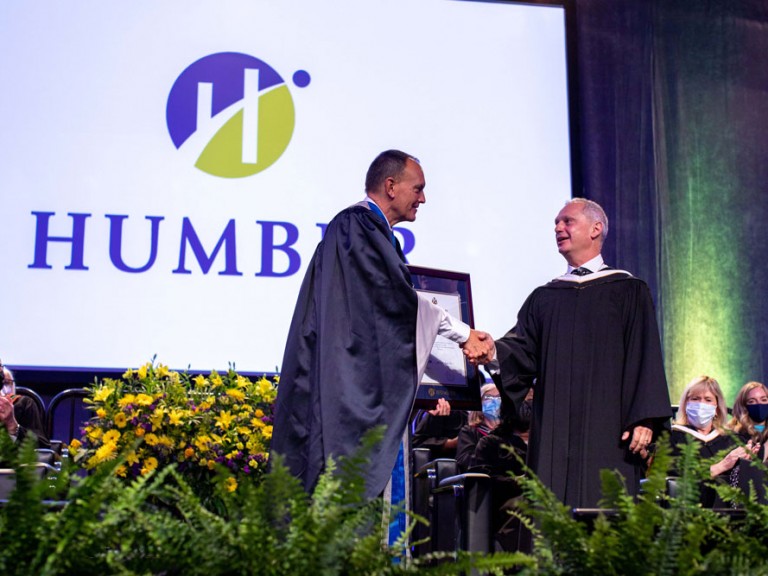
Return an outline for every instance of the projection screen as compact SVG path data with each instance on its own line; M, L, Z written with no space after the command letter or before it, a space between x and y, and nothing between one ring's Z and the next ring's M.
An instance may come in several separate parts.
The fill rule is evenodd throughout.
M410 264L470 274L476 326L499 337L514 324L516 312L531 289L565 271L554 241L553 217L571 194L565 24L563 7L449 0L225 0L49 1L0 3L0 151L0 191L4 217L0 232L2 316L0 358L16 368L55 370L124 369L153 359L177 369L226 369L231 362L241 372L278 372L292 311L304 272L325 226L340 209L363 199L365 170L378 152L393 147L419 157L426 175L426 200L415 221L397 228Z

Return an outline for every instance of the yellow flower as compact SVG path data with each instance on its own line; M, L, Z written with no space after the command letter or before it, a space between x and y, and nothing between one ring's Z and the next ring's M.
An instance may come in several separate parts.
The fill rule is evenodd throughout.
M135 395L133 394L127 394L118 400L118 405L122 408L130 404L131 404L135 403L136 399Z
M213 470L215 467L215 461L213 460L208 460L207 465L207 466L209 470Z
M103 443L114 443L116 444L119 439L121 435L119 431L113 429L106 432L103 436Z
M242 402L245 398L245 394L240 390L235 388L231 388L226 390L226 395L236 400Z
M105 412L107 411L102 408L98 408L96 412L97 417L101 419L103 419L105 418L107 413Z
M254 459L252 458L248 460L248 465L252 468L257 468L258 466L258 462Z
M116 414L114 418L114 422L117 427L121 429L125 427L127 423L127 418L125 414L121 412L120 412Z
M145 475L152 471L156 469L158 465L158 460L154 457L150 457L144 460L144 465L141 470L141 475Z
M139 462L139 458L135 451L131 451L126 457L126 460L127 464L131 465L135 464Z
M263 428L262 433L265 439L271 439L272 437L272 433L273 427L270 425L268 425Z
M262 428L266 425L264 423L261 419L257 418L253 418L252 420L251 418L251 425L255 428L257 429Z
M198 450L202 451L206 450L211 440L207 435L202 435L195 439L194 443Z
M136 403L143 406L148 406L153 403L153 398L147 394L141 393L136 396Z
M143 427L141 426L137 426L135 430L135 435L138 437L142 437L145 435L145 431Z
M154 412L150 418L150 422L152 423L153 429L157 430L161 428L163 419L165 414L165 410L161 407L157 407Z
M216 373L212 373L210 376L210 381L215 389L216 388L223 386L223 381L221 377Z
M138 369L137 373L140 379L144 380L147 376L148 370L151 366L150 364L146 364L144 365Z
M169 412L169 422L171 425L178 426L182 424L182 418L184 415L183 411L175 409Z
M240 375L238 375L236 381L238 387L241 388L247 387L250 383L249 379L246 378Z
M159 364L155 371L157 376L160 378L167 377L169 374L169 370L167 366L160 364Z
M258 381L259 388L259 392L263 397L268 397L274 392L274 388L271 382L263 377Z
M103 386L101 386L94 394L93 398L94 402L103 402L114 392L114 388Z
M90 440L97 440L101 437L103 432L101 428L88 426L85 429L86 434Z
M191 447L187 447L184 452L184 454L185 458L190 459L195 453L194 449Z
M237 489L238 485L236 479L232 477L228 477L225 482L226 488L229 492L233 492Z
M174 441L169 437L165 435L162 435L157 438L157 444L161 446L167 447L169 449L173 449L175 445Z
M121 465L115 470L115 474L120 477L125 478L127 474L127 470L126 466L122 465Z
M96 450L94 458L95 458L96 464L116 457L117 447L115 443L110 442L104 444Z
M82 444L79 440L75 438L70 443L68 449L70 455L74 456L82 445Z
M145 435L145 441L149 446L153 446L157 444L158 442L158 437L153 433L149 433Z
M261 418L264 416L264 412L260 409L257 409L255 413L255 415L257 418Z
M197 387L201 387L206 386L207 382L206 378L202 375L199 375L192 379L194 380L193 381Z
M123 379L131 379L134 373L134 372L132 369L128 369L122 376Z
M228 411L222 411L216 419L216 423L221 429L226 430L230 425L233 419L232 414Z

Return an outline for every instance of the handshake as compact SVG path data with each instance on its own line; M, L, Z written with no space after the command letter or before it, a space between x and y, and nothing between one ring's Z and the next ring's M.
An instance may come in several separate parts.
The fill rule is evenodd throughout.
M489 333L471 329L469 337L467 341L460 345L466 358L474 365L486 364L494 360L496 351L495 343L492 337Z

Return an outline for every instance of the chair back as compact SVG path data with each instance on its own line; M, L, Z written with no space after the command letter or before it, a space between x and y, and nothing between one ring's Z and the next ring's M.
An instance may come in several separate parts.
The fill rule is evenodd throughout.
M29 388L21 386L16 386L15 389L17 395L28 397L32 399L38 409L41 418L45 415L46 409L45 403L41 396L36 392Z
M68 444L72 439L80 436L80 427L93 415L83 401L90 393L84 388L74 388L65 390L55 395L51 400L46 411L46 426L49 438L63 441Z

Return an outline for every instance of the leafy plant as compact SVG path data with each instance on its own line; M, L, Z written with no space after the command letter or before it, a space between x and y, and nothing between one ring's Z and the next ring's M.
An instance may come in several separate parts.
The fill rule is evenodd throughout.
M278 461L259 483L246 482L234 493L225 489L226 471L222 471L216 484L223 504L222 513L207 508L174 464L154 470L127 483L113 474L123 463L122 456L103 463L89 476L72 482L65 504L44 510L36 483L20 484L12 498L18 507L0 507L0 568L3 574L84 574L239 575L243 574L276 575L314 574L326 576L347 574L374 575L424 574L431 575L457 575L476 569L501 575L503 568L526 564L522 555L437 555L410 562L405 556L405 547L384 548L380 503L363 499L358 469L367 461L369 448L381 438L379 430L364 439L362 451L336 466L331 460L311 497ZM18 463L32 462L34 455L30 449L22 454ZM453 560L433 566L434 559ZM20 506L27 512L17 515Z
M537 478L530 476L521 480L528 503L521 517L534 534L533 565L522 569L520 574L571 575L619 575L768 574L768 551L766 544L768 514L767 507L744 495L740 490L720 485L709 477L709 462L700 458L697 445L689 442L677 462L676 497L667 494L667 474L673 463L667 443L661 440L647 480L637 500L628 494L621 477L609 471L602 471L603 490L602 513L589 525L574 516ZM727 503L744 507L745 520L734 519L730 508L724 511L703 508L699 505L701 485L712 485Z

